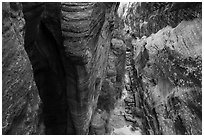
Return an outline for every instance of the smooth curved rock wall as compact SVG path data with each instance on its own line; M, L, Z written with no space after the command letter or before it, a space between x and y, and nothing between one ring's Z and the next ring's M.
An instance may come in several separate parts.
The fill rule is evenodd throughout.
M55 106L59 105L55 110L59 108L58 115L54 111L49 114L43 112L43 117L40 122L46 121L47 126L51 126L46 131L48 134L60 132L64 132L67 128L70 133L81 134L88 134L90 125L97 103L103 81L106 76L106 69L112 34L111 35L114 25L114 20L115 12L117 3L75 3L61 3L62 20L60 22L59 11L59 3L23 3L24 16L27 24L25 38L22 30L15 32L18 27L24 28L25 22L22 15L17 14L15 18L23 19L23 23L19 24L19 20L10 19L10 12L9 3L6 3L4 12L5 18L3 29L6 33L3 36L3 120L3 134L41 134L43 130L39 122L41 113L39 107L40 101L35 83L33 80L31 65L27 56L28 53L34 72L35 80L45 107L49 112ZM55 101L63 94L63 99L67 98L68 110L62 107L67 107L67 105L61 106L58 104L65 102L56 103ZM61 123L69 125L60 129L60 126L56 125L56 129L52 128L52 123ZM12 6L15 11L18 11L18 7L22 4L17 5L13 2ZM63 84L66 84L67 93L62 93L65 88ZM68 118L64 120L65 112L66 110ZM78 14L77 11L83 11L84 14ZM24 51L23 45L25 46L27 53ZM6 76L12 74L13 77ZM90 12L91 16L86 15ZM9 93L10 98L6 97ZM15 94L13 89L16 89ZM20 37L20 44L18 40ZM59 46L57 49L55 46ZM24 40L26 44L24 45ZM48 97L53 96L53 98Z

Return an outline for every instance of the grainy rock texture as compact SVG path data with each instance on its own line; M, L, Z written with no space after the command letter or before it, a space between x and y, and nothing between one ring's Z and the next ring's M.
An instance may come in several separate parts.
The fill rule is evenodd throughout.
M3 11L4 21L3 32L5 32L3 42L3 99L3 134L37 134L37 126L39 121L38 116L38 111L39 99L37 90L33 80L31 65L33 69L34 78L42 101L42 118L45 125L45 134L88 134L91 120L95 110L103 81L106 76L106 69L112 34L111 33L114 27L115 12L117 8L118 3L79 3L66 3L22 3L23 9L23 16L20 8L22 4L16 3L5 3L5 7ZM26 123L28 126L24 128L24 125L20 123L23 118L30 121ZM17 29L25 26L25 38L22 34L23 31ZM10 6L16 11L15 15L11 14ZM29 62L25 52L27 52L31 64ZM4 97L9 95L8 100ZM21 18L24 22L20 23Z
M132 32L133 32L133 35L140 38L144 36L149 36L153 33L157 32L168 25L174 27L176 27L181 21L186 20L191 20L195 18L201 18L202 16L202 4L198 2L185 2L187 3L177 2L139 2L137 3L133 3L129 5L129 10L128 8L126 19L125 21L126 25L130 27Z
M40 111L39 107L40 103L40 100L36 86L33 78L31 65L23 46L24 42L23 33L23 29L25 22L23 18L22 12L20 10L21 6L17 3L2 3L3 10L2 17L2 49L2 134L40 134L41 131L39 129Z
M140 50L138 55L135 53L135 67L137 71L137 76L140 81L142 85L143 92L140 91L144 99L141 103L143 102L145 108L145 112L148 118L149 116L153 117L148 119L148 123L153 123L156 125L149 125L152 129L152 133L157 134L201 134L202 132L201 126L202 120L202 109L201 86L201 80L202 76L201 71L201 36L202 38L201 32L197 31L201 29L201 20L195 20L193 21L185 21L180 24L175 28L164 28L154 35L151 36L146 39L146 45L141 48L137 48L137 42L132 44L136 47L136 51ZM186 36L187 32L198 32L196 33L191 33ZM181 39L176 39L179 37ZM146 62L144 61L146 58Z
M32 2L30 3L3 3L2 38L2 127L2 134L84 134L98 135L111 134L202 134L202 27L202 3L147 3L143 2L125 4L126 9L121 7L116 15L119 3L102 3L78 2L46 3Z
M136 97L136 106L131 109L133 115L137 117L138 122L144 134L202 134L202 67L202 34L201 3L157 3L155 6L154 3L141 3L130 11L129 17L133 17L134 14L138 14L138 19L142 19L142 22L138 24L131 24L130 28L131 28L133 39L130 45L133 51L133 56L131 59L132 74L129 76L132 80L132 88L134 97ZM154 12L150 13L152 8L155 8ZM160 21L154 19L156 18L160 19ZM135 9L139 12L134 12Z

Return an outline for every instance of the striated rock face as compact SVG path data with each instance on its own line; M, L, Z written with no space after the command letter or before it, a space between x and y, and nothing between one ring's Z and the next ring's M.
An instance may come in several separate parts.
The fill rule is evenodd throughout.
M103 80L106 76L106 69L112 34L111 33L114 27L115 12L117 8L117 3L70 3L22 3L23 9L23 14L15 16L24 19L22 26L26 25L24 39L21 31L15 32L21 24L17 21L10 25L12 20L5 21L4 30L8 32L8 36L5 35L2 37L7 38L3 44L3 50L4 63L3 72L3 97L10 93L10 99L3 100L3 122L4 134L38 134L37 131L42 131L36 127L39 123L38 115L38 109L39 101L38 92L42 101L42 119L45 126L44 130L45 134L88 134L91 120L95 111ZM20 65L17 72L11 78L8 76L14 73L9 70L14 69ZM13 86L19 82L18 86L7 89L8 85ZM13 3L12 6L17 11L18 6ZM4 16L8 17L6 10L10 8L5 8ZM18 43L17 38L13 37L19 37L22 43ZM36 86L33 81L32 68ZM26 88L22 92L18 91L22 88ZM31 63L30 66L25 50ZM8 49L8 45L13 48ZM16 93L13 92L16 87ZM15 55L20 51L19 55ZM25 130L19 130L20 127L21 128ZM24 127L24 122L27 127ZM9 30L11 28L15 30ZM13 81L10 83L7 81ZM24 45L25 51L23 50ZM15 101L18 103L13 103ZM17 114L12 113L17 112Z
M3 134L89 134L93 135L116 134L202 134L202 43L202 3L129 3L118 11L119 15L116 14L118 3L63 2L59 3L46 3L32 2L30 3L3 3L2 13L3 17L2 62L2 72L3 76L2 83L2 128Z
M143 37L144 34L144 33L136 31L134 35L142 38L133 39L131 44L133 50L134 48L132 63L132 75L129 76L133 79L132 87L136 98L136 107L132 108L133 115L137 117L138 122L144 134L202 134L202 63L202 32L201 11L199 3L193 4L195 6L183 5L177 5L173 3L171 7L164 10L166 5L161 6L157 16L163 16L168 20L161 25L160 22L156 22L156 28L160 28L160 30L154 34L151 28L140 29L150 33ZM170 19L174 19L178 17L180 17L178 22L173 20L174 23L167 24ZM173 16L173 11L177 11L177 16ZM139 10L142 12L146 10L146 8ZM149 14L143 18L149 17L151 15ZM166 16L162 13L166 11Z
M66 57L65 61L68 58L72 60L75 69L72 77L76 77L76 81L74 83L70 79L70 72L69 67L65 67L65 71L67 76L67 89L68 103L70 107L71 116L78 134L86 134L95 108L97 107L97 102L100 92L103 80L106 76L106 68L108 60L108 56L110 47L112 26L114 22L114 12L117 4L107 3L62 3L62 32L64 39L64 44ZM74 84L69 84L72 82Z
M19 3L2 3L3 10L2 23L2 134L41 134L41 130L39 129L40 123L40 108L39 110L40 100L37 88L33 79L32 68L29 60L23 46L24 42L23 33L23 29L25 22L23 18L23 15L20 9L21 7Z

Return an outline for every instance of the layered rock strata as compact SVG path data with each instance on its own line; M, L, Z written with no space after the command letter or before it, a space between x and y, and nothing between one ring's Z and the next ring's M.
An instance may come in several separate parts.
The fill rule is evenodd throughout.
M31 62L35 81L43 104L42 107L42 117L45 128L45 134L88 134L90 123L96 107L103 80L106 76L106 69L111 38L112 37L111 33L114 27L115 12L118 5L117 3L79 3L70 2L66 3L22 3L23 7L23 13L25 21L25 35L24 39L20 32L14 34L13 30L11 36L20 36L22 43L16 45L17 47L13 47L12 54L20 51L23 53L22 58L27 57L23 49L23 45ZM26 112L28 103L21 98L20 104L9 102L5 99L3 102L5 103L4 107L3 118L6 119L10 118L9 123L4 120L4 134L8 133L8 129L13 131L8 134L37 134L36 132L27 131L27 129L21 130L11 127L11 125L16 125L16 121L12 121L15 116L20 114L12 114L6 115L8 109L5 108L6 105L11 105L12 111L14 106L24 106L18 110L21 111L24 107ZM31 86L25 86L30 88L22 92L21 96L26 96L25 99L33 93L27 94L29 90L33 91L32 88L35 88L34 96L30 101L38 96L38 101L31 105L39 105L39 99L35 85ZM32 80L32 70L28 68L29 72L22 76L22 82L34 83ZM5 82L3 88L4 94L14 94L11 91L7 92ZM12 80L6 76L6 75L10 75L10 71L5 73L3 81ZM22 62L19 63L31 68L27 59ZM29 111L34 112L32 116L36 118L38 108L35 107L37 110L29 109ZM31 124L32 128L36 126L39 120ZM5 48L4 56L8 55ZM16 90L15 94L19 94L21 92ZM9 26L4 28L5 30L11 28ZM8 60L4 60L6 65L9 61ZM16 9L15 3L12 6ZM15 37L13 40L17 42ZM18 46L22 48L16 49ZM21 75L19 69L19 77ZM6 68L2 70L6 71L7 67ZM23 78L27 76L26 80ZM14 57L20 58L16 56L12 56ZM11 124L8 126L5 124Z
M115 14L116 4L108 3L62 3L62 34L64 38L64 43L66 58L70 58L73 62L75 73L70 74L69 67L65 65L65 70L67 77L67 87L68 103L71 107L70 110L75 127L77 129L77 133L84 134L88 129L94 110L97 106L98 96L99 96L103 80L106 76L106 68L107 64L111 38L111 32L114 26L114 18ZM75 82L70 78L71 74L73 78L77 78ZM74 91L70 91L71 88Z

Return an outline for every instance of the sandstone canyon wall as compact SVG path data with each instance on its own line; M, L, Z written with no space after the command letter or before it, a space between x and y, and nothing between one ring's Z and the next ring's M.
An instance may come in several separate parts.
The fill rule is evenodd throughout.
M202 4L200 3L134 3L129 11L126 22L131 29L131 34L133 39L130 40L129 46L132 50L131 67L131 71L130 78L133 79L131 85L134 97L137 102L135 106L131 110L144 133L145 134L202 134L202 55L202 14L201 10ZM135 19L135 23L131 21Z
M126 4L124 9L120 7L120 14L116 14L119 3L103 3L64 2L60 3L17 3L2 3L2 112L2 134L85 134L98 135L111 134L112 125L120 126L124 119L132 124L133 129L139 128L140 134L165 134L202 134L202 11L202 3L163 3L154 3L138 2ZM125 101L124 113L117 108L117 116L113 112L119 101ZM126 95L123 100L124 90ZM113 115L117 118L114 122Z
M111 33L114 27L114 18L118 3L23 3L23 9L21 3L3 3L4 8L3 11L3 83L3 134L60 134L89 134L89 128L97 103L103 81L106 76L106 69L111 39ZM40 103L40 99L38 93L39 93L43 104L41 109L39 109ZM35 82L34 83L32 72L33 70ZM41 124L42 120L44 124Z
M20 10L21 6L17 3L11 3L13 4L5 3L2 4L3 9L2 14L2 74L2 134L40 134L40 129L39 131L41 111L40 106L40 99L38 93L37 88L33 79L32 67L23 46L24 42L23 32L23 28L25 23L22 12Z

